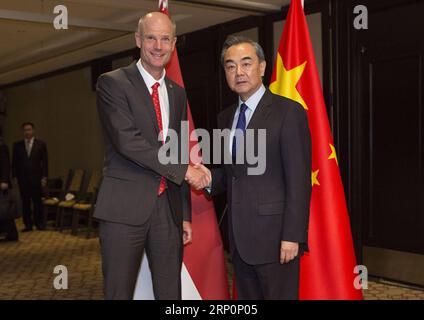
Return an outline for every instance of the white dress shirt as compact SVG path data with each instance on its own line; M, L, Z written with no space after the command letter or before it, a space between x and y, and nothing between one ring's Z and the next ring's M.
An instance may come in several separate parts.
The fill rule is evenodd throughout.
M256 108L266 91L265 85L261 85L259 89L248 99L244 102L243 102L239 96L238 106L235 113L231 130L230 134L229 149L230 155L232 155L232 149L233 139L237 125L239 115L241 106L242 103L246 103L247 108L245 112L246 122L246 129L256 109ZM203 188L210 194L211 192L212 180L208 187Z
M30 156L32 149L34 141L34 137L32 137L32 138L28 140L29 139L25 139L25 146L27 153L28 157Z
M152 87L157 81L159 83L158 92L161 111L162 120L163 136L166 141L169 125L169 103L167 90L165 80L164 80L166 72L164 68L163 73L159 80L154 79L153 76L148 73L142 65L140 59L136 64L143 79L151 95L153 90Z
M241 105L242 103L246 104L247 108L245 112L246 122L246 129L254 113L259 102L263 96L266 90L265 86L261 85L259 89L250 97L244 102L242 101L240 97L239 98L238 106L235 113L232 126L231 128L229 149L231 156L232 154L232 149L233 139L237 125L238 120L240 112Z

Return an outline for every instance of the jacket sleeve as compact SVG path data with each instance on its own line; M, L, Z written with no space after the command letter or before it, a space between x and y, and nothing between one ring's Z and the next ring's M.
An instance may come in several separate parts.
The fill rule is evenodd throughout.
M191 222L192 215L191 196L191 186L185 181L183 181L180 188L181 195L182 199L183 221L189 221ZM183 95L182 103L182 107L183 109L181 117L181 121L187 121L188 117L187 114L187 99L184 91L182 91L182 97ZM183 145L181 141L182 137L181 136L179 137L180 141L180 146ZM189 158L189 155L187 155L187 158Z
M0 146L0 182L5 183L9 183L10 181L10 163L8 147L6 145L2 144Z
M214 196L218 195L227 191L227 179L225 170L222 166L218 168L212 168L211 171L212 178L212 182L209 194L212 196Z
M160 164L158 157L159 147L150 144L136 127L135 122L126 98L125 93L118 82L113 78L107 74L101 76L98 81L97 88L97 104L99 116L104 130L116 151L124 157L140 166L151 170L179 185L184 181L185 174L187 170L187 165L179 164Z
M19 172L18 163L18 147L17 143L14 143L13 147L12 164L12 176L13 178L17 178Z
M191 189L190 185L186 182L185 181L181 184L180 191L181 189L182 200L183 220L186 221L191 221L192 214L191 197Z
M286 196L283 226L282 224L281 240L296 242L302 244L306 244L308 239L308 229L309 213L311 190L311 160L312 154L310 133L306 113L302 106L297 104L290 106L285 117L281 134L281 149L286 187Z
M223 165L224 161L224 157L225 151L222 146L221 155L221 164L219 167L210 169L211 171L212 180L211 187L206 189L207 193L211 196L215 196L227 192L227 174L225 170ZM223 129L223 124L224 122L222 113L220 113L217 118L218 128Z

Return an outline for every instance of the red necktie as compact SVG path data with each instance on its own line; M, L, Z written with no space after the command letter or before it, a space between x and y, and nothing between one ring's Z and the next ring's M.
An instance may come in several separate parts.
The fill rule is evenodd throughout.
M157 81L152 87L153 90L151 95L152 97L154 107L158 124L158 126L161 136L162 142L164 143L163 135L163 131L162 118L160 104L158 90L159 84ZM158 191L158 196L159 196L165 191L166 187L166 179L162 176L161 179Z

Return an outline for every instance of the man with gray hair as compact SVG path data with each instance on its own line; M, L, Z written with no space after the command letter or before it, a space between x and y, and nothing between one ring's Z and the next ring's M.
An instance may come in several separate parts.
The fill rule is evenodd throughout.
M140 49L140 60L126 67L104 74L98 79L97 90L97 99L98 111L105 137L105 146L104 177L100 187L94 215L100 222L100 236L105 299L132 299L144 250L147 255L152 276L153 290L156 299L181 299L181 281L180 276L183 253L183 245L192 241L190 188L187 182L197 187L209 183L209 177L200 170L186 164L161 164L158 156L159 150L166 140L168 129L180 133L181 121L187 121L187 106L185 90L166 77L165 67L170 58L176 44L175 26L166 14L158 12L151 12L142 17L135 35L136 44Z
M264 54L259 44L245 37L229 37L225 42L222 50L221 59L228 85L239 97L237 103L218 114L218 128L231 130L230 142L223 146L232 156L232 164L226 164L210 172L202 165L195 166L213 177L209 190L211 195L227 192L230 250L235 272L237 291L239 299L298 299L299 285L299 258L307 248L309 211L311 188L311 141L306 113L302 106L296 102L271 93L262 83L266 65ZM252 130L256 136L259 129L266 129L266 169L262 175L249 175L249 163L240 163L239 159L246 159L246 150L258 150L258 139L241 139L247 129Z

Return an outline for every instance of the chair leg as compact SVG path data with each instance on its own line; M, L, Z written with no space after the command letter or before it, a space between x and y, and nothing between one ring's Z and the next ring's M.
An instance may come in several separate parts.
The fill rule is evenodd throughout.
M66 211L66 208L64 207L62 207L60 211L59 230L61 232L63 231L64 227L64 223Z
M68 215L68 212L69 208L65 207L63 207L61 213L60 231L61 233L65 228L65 220Z
M61 207L57 206L56 215L55 229L58 230L59 230L61 218Z
M92 230L92 226L93 220L92 216L93 212L91 209L88 214L87 223L87 233L86 237L87 239L90 238Z
M73 235L77 235L78 228L79 224L79 210L74 208L72 210L72 229L71 234Z
M56 206L46 205L44 207L44 221L46 228L47 228L49 221L49 215L54 213L55 211L56 213L56 215L52 218L54 219L52 220L57 219L57 208L54 207ZM52 224L54 229L56 227L57 223L57 221L53 221Z
M48 217L48 206L43 204L43 211L44 221L45 227L47 227Z

